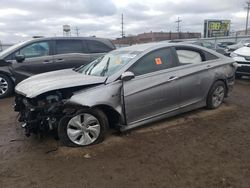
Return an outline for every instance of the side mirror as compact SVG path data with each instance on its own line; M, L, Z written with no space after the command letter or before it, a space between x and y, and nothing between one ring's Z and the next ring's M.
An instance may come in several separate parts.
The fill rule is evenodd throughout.
M25 56L22 54L16 54L15 56L15 60L19 63L21 63L25 60Z
M121 76L121 80L124 81L128 81L134 78L135 76L133 72L127 71L128 72L124 72Z

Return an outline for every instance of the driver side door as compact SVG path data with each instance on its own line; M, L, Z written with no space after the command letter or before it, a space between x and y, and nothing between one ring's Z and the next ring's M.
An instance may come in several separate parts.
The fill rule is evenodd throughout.
M178 109L179 105L180 87L181 82L178 79L179 74L176 68L178 68L175 56L174 57L171 48L165 48L156 50L145 55L134 64L128 71L133 72L136 76L132 80L124 81L123 85L124 93L124 100L126 116L127 125L136 123L159 116L163 115L171 111Z

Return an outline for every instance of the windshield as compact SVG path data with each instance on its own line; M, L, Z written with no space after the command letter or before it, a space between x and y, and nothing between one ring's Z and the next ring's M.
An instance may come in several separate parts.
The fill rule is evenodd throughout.
M82 73L86 75L101 76L109 76L120 70L124 65L129 64L127 63L141 52L135 51L114 51L109 53L104 56L99 58L87 65L83 67L76 69L77 72Z
M0 56L2 56L17 48L20 46L21 46L26 43L30 41L24 41L26 42L22 42L14 45L6 49L1 52L0 51Z

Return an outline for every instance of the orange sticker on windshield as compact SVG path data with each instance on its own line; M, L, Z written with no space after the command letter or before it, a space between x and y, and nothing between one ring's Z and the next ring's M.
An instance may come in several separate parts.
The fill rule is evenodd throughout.
M155 64L157 65L161 65L162 63L161 58L155 58Z

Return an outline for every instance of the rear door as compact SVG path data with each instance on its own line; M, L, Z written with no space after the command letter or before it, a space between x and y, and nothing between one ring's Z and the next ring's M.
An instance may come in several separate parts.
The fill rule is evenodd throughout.
M17 83L30 76L48 71L47 68L46 64L51 63L53 62L53 58L51 50L51 41L39 41L27 45L16 51L13 55L13 57L17 54L22 54L25 56L25 60L21 63L17 63L14 59L11 67L11 71L12 71Z
M89 52L87 49L85 41L80 39L73 39L67 40L59 39L55 41L54 46L54 61L53 63L54 69L59 70L59 69L76 68L85 64L88 64L91 60Z
M123 84L125 109L126 113L127 124L131 124L157 116L178 109L179 105L180 87L180 83L178 79L178 71L176 71L176 59L172 56L172 52L171 48L165 48L156 50L147 54L139 60L128 70L135 74L135 78L129 81L125 81Z
M197 48L188 47L182 46L184 47L176 47L176 53L178 57L179 61L179 66L180 70L179 79L182 83L180 90L181 97L180 98L180 106L183 107L191 105L198 103L202 101L206 98L207 92L212 83L213 77L208 69L213 68L213 61L219 58L205 51L201 50Z

